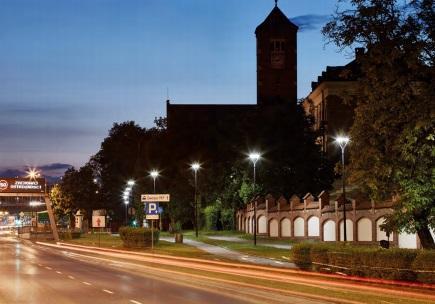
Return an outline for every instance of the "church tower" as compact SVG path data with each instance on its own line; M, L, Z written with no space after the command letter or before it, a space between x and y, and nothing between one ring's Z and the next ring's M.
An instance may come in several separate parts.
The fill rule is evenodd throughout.
M257 45L257 105L264 105L282 102L289 102L296 103L297 97L297 35L298 27L290 21L278 7L275 0L275 6L265 20L255 30Z

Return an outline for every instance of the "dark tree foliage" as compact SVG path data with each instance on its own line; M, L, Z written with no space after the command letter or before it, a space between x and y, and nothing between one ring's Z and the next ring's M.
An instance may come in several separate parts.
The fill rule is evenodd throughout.
M94 182L94 171L90 164L87 164L78 170L71 168L66 171L60 183L52 191L51 195L55 202L55 209L57 214L61 214L74 215L79 210L85 210L85 218L90 220L92 215L92 210L100 209L102 206L99 195L98 186Z
M429 229L435 227L435 189L434 176L435 132L434 67L435 52L434 41L435 17L435 5L433 0L400 1L396 0L350 0L341 2L347 9L337 10L332 20L324 27L323 32L329 40L344 49L348 47L363 46L368 51L360 60L363 76L359 82L359 94L355 111L355 121L351 131L351 178L368 192L373 199L381 200L393 195L399 198L394 213L387 218L386 228L400 231L417 232L424 248L434 248L434 242Z

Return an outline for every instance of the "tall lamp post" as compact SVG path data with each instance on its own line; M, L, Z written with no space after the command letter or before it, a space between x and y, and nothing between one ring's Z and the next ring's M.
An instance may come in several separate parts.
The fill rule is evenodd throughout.
M158 171L156 170L152 170L150 173L150 175L153 179L153 190L155 195L156 193L156 180L159 175L160 175ZM159 214L159 229L162 230L162 221L161 214Z
M343 204L343 224L344 232L343 237L345 243L347 240L346 216L346 202L345 181L345 164L344 160L345 154L345 149L350 140L349 137L345 136L338 136L336 139L336 143L338 144L341 149L341 153L342 171L342 184Z
M198 171L201 167L199 163L198 162L194 162L191 166L191 168L194 172L194 189L195 187L194 196L194 204L195 228L195 233L197 239L198 237L198 219L197 192L197 173Z
M253 152L249 154L249 158L253 165L253 188L254 194L255 196L256 182L256 164L261 157L261 154L257 152ZM256 242L257 231L257 227L256 208L256 202L254 202L254 228L253 226L254 234L254 246L256 246L257 240Z
M150 173L151 178L152 176L153 182L153 189L154 195L156 192L156 180L159 175L158 171L156 170L152 170ZM153 251L154 243L154 223L153 225L154 221L155 220L151 219L151 232L152 244L151 248ZM160 215L159 213L159 217L160 219Z

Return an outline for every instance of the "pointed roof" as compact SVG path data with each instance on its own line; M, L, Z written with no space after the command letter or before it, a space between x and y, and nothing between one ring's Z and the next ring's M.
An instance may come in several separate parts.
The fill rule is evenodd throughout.
M266 30L277 29L281 29L287 27L291 28L292 30L296 31L298 30L298 26L291 22L287 16L281 11L277 5L275 5L275 6L263 22L256 28L255 33L256 34L257 34L261 31Z

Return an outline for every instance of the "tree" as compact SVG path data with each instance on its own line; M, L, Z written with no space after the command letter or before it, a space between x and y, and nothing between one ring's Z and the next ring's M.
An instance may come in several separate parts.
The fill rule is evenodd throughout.
M359 90L355 111L355 120L350 132L352 143L350 147L351 158L350 167L352 181L358 184L368 192L373 199L381 200L393 195L398 198L394 213L387 218L387 226L394 227L399 231L417 232L423 248L434 248L435 244L430 232L430 228L435 229L434 147L433 141L435 104L434 97L434 64L435 52L434 43L435 13L433 0L414 0L407 3L396 0L350 0L341 2L350 7L343 10L337 10L333 18L323 29L324 35L342 49L358 46L365 46L366 54L359 59L363 76L359 81Z
M73 168L71 168L66 171L59 186L59 193L54 192L52 196L60 196L60 204L57 206L64 212L71 215L75 214L79 210L86 210L85 216L89 221L92 216L92 210L101 209L102 207L98 189L98 185L94 183L94 171L89 163L77 170Z

